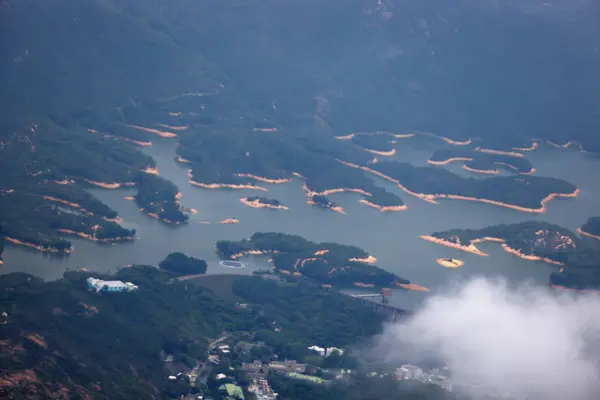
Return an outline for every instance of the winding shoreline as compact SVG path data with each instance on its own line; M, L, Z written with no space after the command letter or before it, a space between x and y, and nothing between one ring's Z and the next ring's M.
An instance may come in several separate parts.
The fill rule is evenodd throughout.
M268 191L268 189L258 186L251 185L233 184L224 184L218 183L208 184L197 182L192 179L188 181L191 185L207 189L232 189L239 190L244 189L255 190Z
M73 251L72 247L62 250L57 249L57 248L52 246L46 247L32 243L19 240L5 235L4 238L7 241L13 244L32 248L38 251L45 253L65 253L69 254Z
M538 143L535 141L533 141L531 146L526 148L518 147L513 147L512 149L515 151L520 152L518 151L525 152L530 152L536 150L538 147Z
M496 175L500 173L497 169L487 170L478 169L467 166L469 165L464 164L462 168L466 171L474 173L484 174L491 175Z
M313 205L317 205L323 208L325 208L338 213L345 215L347 215L342 206L338 205L327 207L323 205L319 204L313 201L311 196L308 196L308 198L306 202L306 204Z
M444 258L437 258L436 261L438 264L445 268L454 269L462 267L465 263L461 260L455 259L454 258L450 259Z
M600 240L600 236L589 233L585 231L580 227L581 228L577 228L577 232L581 235L598 240Z
M81 232L74 231L69 229L64 229L60 228L55 230L59 232L72 235L78 236L88 240L104 243L115 243L135 240L136 238L134 236L128 237L103 238L97 238L89 234Z
M385 156L392 156L396 154L396 150L394 147L392 150L386 151L381 151L365 148L363 149L366 150L366 151L376 155Z
M235 218L227 218L218 222L221 224L238 224L240 221Z
M478 147L472 150L474 150L474 151L488 154L497 155L501 155L520 158L524 158L525 156L521 153L520 153L513 151L506 151L490 149Z
M287 210L290 208L286 206L285 206L281 204L277 205L267 204L269 203L263 203L258 199L251 201L246 197L240 199L240 202L252 208L265 208L279 210Z
M345 165L363 170L371 173L397 185L402 190L408 194L420 198L425 201L435 204L437 199L446 199L472 201L484 203L512 209L523 212L538 213L542 213L546 211L546 204L550 201L556 198L574 198L579 196L581 190L577 189L571 193L551 193L540 201L541 207L537 208L531 208L509 204L494 200L468 197L459 195L441 194L431 194L415 193L404 186L397 180L371 168L365 166L361 166L337 159L338 161Z
M155 134L161 137L166 138L173 138L178 136L175 133L166 131L161 131L156 129L135 125L128 124L127 126L135 129Z
M564 265L564 264L546 257L542 257L531 254L524 254L519 250L509 247L504 239L493 237L485 237L471 240L468 245L451 242L447 240L427 235L422 235L418 237L430 242L477 255L486 257L490 256L476 247L476 244L487 242L494 242L501 243L501 247L508 253L523 259L531 261L542 261L554 265Z
M277 184L281 184L291 182L291 179L287 178L272 179L264 177L248 174L239 173L235 175L239 177L250 178L264 183Z
M468 157L454 157L441 161L437 161L429 159L427 162L431 165L438 166L443 166L449 164L453 162L462 161L468 162L469 161L473 161L473 159Z
M408 208L406 204L399 206L381 206L364 199L360 199L359 202L366 205L370 207L378 210L381 212L394 212L406 210Z
M136 184L133 182L127 182L121 183L115 182L111 183L107 183L96 181L91 180L86 178L83 180L89 184L100 187L106 189L116 189L120 188L124 186L133 186Z

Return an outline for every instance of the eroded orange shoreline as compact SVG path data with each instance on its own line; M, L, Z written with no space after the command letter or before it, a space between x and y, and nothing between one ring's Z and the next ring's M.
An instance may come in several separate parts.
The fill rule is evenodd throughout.
M63 233L71 235L75 235L84 238L88 240L104 243L111 243L127 241L135 240L135 236L127 237L103 238L96 238L95 236L81 232L74 231L69 229L62 229L60 228L56 231Z
M505 151L499 150L489 149L478 147L472 150L474 150L475 151L488 154L497 155L501 155L520 158L524 158L524 154L512 151Z
M207 184L198 182L193 180L188 180L191 185L208 189L234 189L238 190L243 189L255 190L268 191L268 189L258 186L251 185L233 184L223 184L219 183Z
M582 228L578 228L577 231L579 234L584 236L592 238L598 240L600 240L600 236L589 233L585 231Z
M338 205L337 205L329 208L329 210L345 215L347 215L342 206ZM306 203L310 205L315 205L317 204L313 201L311 196L308 196Z
M464 264L464 262L460 260L452 258L453 259L443 258L437 258L436 261L438 264L445 268L453 269L462 267Z
M476 247L476 244L487 242L494 242L501 243L502 248L508 253L523 259L533 261L543 261L550 264L557 265L565 265L549 258L545 258L530 254L524 254L519 250L511 248L506 244L504 239L493 237L485 237L471 240L468 245L452 242L444 239L438 238L428 235L422 235L420 238L427 241L445 246L451 248L471 253L476 255L488 257L489 255Z
M279 253L277 251L267 250L248 250L246 251L234 254L230 256L230 259L234 260L250 255L262 255L275 254Z
M218 223L223 224L238 224L240 221L235 218L228 218L223 220L222 220Z
M464 161L464 162L473 161L473 159L468 157L455 157L440 161L435 161L430 159L428 160L428 164L438 166L443 166L449 164L453 162Z
M523 148L519 147L515 147L511 148L515 151L520 152L530 152L536 150L538 147L538 143L534 141L530 147Z
M164 138L173 138L178 136L175 133L166 131L161 131L156 129L135 125L128 124L127 126L132 128L150 133L152 133Z
M291 179L287 178L272 179L264 177L248 174L239 173L235 176L253 179L261 182L273 184L281 184L291 182Z
M181 131L186 130L190 127L188 125L176 126L164 124L160 124L161 127L172 130L177 131Z
M374 264L377 260L377 258L371 255L369 255L365 258L351 258L347 261L352 262L356 262L368 264Z
M464 141L459 141L451 139L447 137L442 136L427 132L416 132L419 134L436 138L440 139L444 141L449 144L451 144L457 146L464 146L469 145L472 143L472 139L468 139Z
M63 179L65 180L59 180L61 181L56 180L53 182L60 185L64 185L73 184L76 182L73 180Z
M357 193L368 197L372 196L372 194L361 189L355 188L340 188L328 189L321 192L311 191L305 184L302 188L306 191L308 196L311 197L317 195L326 196L334 194L349 192Z
M150 217L168 224L176 225L180 225L182 221L173 221L166 218L161 218L158 214L154 213L148 211L143 208L139 208L139 211Z
M13 244L27 247L32 248L36 250L41 252L56 253L62 252L67 253L71 253L73 248L66 249L61 251L55 247L46 247L32 243L19 240L8 236L4 236L4 239Z
M155 166L147 166L143 171L143 172L154 175L158 176L159 175L159 171L157 167Z
M102 182L90 180L91 179L84 178L84 181L95 186L96 186L107 189L116 189L120 188L124 186L134 186L135 184L134 182L116 183L118 182L108 183Z
M396 149L394 148L388 151L381 151L365 148L363 148L367 151L373 154L379 155L382 156L392 156L396 154Z
M395 285L402 288L407 289L405 290L424 292L430 292L430 289L427 288L423 286L413 283L404 284L397 282L396 281Z
M118 140L134 144L143 147L148 147L152 146L152 142L148 141L141 141L113 135L105 134L104 137L107 138Z
M499 171L497 169L487 170L478 169L467 166L469 165L464 164L462 168L466 171L474 173L485 174L491 175L495 175L499 174Z
M573 141L569 141L566 143L562 145L557 144L551 141L547 141L547 143L554 147L558 148L567 149L574 145L578 146L579 150L582 151L584 150L580 143Z
M259 198L251 202L247 197L240 199L240 202L252 208L264 208L280 210L286 210L290 209L288 207L281 204L279 205L274 205L260 202Z
M531 208L520 206L510 204L488 199L468 197L459 195L441 194L431 194L415 193L404 186L397 180L380 172L366 166L362 166L338 159L338 161L345 165L366 171L382 178L397 185L402 190L408 194L417 197L434 204L437 204L436 200L441 199L447 199L469 201L479 202L498 206L513 209L519 211L533 213L542 213L546 211L546 204L550 201L556 198L575 198L581 193L580 188L571 193L552 193L541 200L539 208Z
M94 215L90 212L89 212L83 208L80 204L72 202L62 199L50 196L43 195L45 196L41 196L46 200L63 204L76 209L85 214L92 215Z
M360 199L359 202L368 206L372 208L374 208L380 211L381 212L394 212L406 210L408 208L406 204L399 206L381 206L364 199Z

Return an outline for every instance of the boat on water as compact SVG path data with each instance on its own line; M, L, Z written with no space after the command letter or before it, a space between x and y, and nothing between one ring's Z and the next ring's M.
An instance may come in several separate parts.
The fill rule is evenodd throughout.
M231 260L223 260L218 263L221 265L221 266L231 268L245 268L246 266L245 264L239 261Z

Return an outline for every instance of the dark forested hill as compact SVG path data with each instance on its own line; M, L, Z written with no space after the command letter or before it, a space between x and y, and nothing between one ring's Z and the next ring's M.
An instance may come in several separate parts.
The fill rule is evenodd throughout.
M254 305L244 310L235 307L235 301L225 300L209 289L192 283L168 281L170 276L153 267L134 266L120 271L115 278L134 282L140 289L130 293L98 293L87 289L85 273L71 272L58 281L45 283L29 275L17 273L0 277L0 309L2 313L0 336L0 397L12 399L46 399L51 398L96 399L157 399L180 398L169 394L169 376L176 367L189 372L196 363L206 363L209 342L228 332L225 336L246 337L256 334L282 357L304 357L312 353L306 348L317 340L328 345L347 346L381 332L382 318L369 307L347 296L324 291L315 286L280 284L255 277L224 278L236 300ZM174 357L173 364L164 362L166 353Z
M237 92L239 100L251 102L255 113L264 112L276 104L279 116L290 122L315 111L335 130L413 129L430 130L454 136L481 136L500 146L520 144L528 137L541 137L563 143L572 139L584 142L584 147L599 148L591 133L600 123L596 105L600 89L600 55L597 48L599 6L592 2L558 0L496 1L462 1L351 0L342 6L334 0L294 2L239 0L229 2L178 0L97 0L75 3L63 0L50 3L8 0L2 3L1 17L3 107L22 113L60 111L76 105L120 105L142 97L158 97L212 90L221 83ZM315 109L314 96L322 97L330 112Z

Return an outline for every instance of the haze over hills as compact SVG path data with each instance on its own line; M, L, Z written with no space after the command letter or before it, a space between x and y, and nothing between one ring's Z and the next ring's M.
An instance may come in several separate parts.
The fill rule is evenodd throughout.
M141 191L135 200L142 210L166 222L181 223L187 220L175 198L177 189L158 179L146 179L139 172L153 168L153 161L132 149L130 145L148 145L154 134L179 136L181 158L191 160L192 179L203 184L248 185L248 179L240 179L236 174L284 178L296 171L306 178L308 188L316 192L352 185L373 196L367 201L376 207L404 207L397 195L379 191L358 172L336 165L335 159L363 165L369 161L361 146L346 146L326 138L361 131L389 130L398 134L421 130L460 141L475 140L473 146L504 150L530 147L535 137L561 144L575 141L591 152L600 146L594 135L600 123L596 106L600 85L600 56L593 38L597 37L597 5L584 2L461 2L352 1L341 8L337 2L213 1L123 1L97 0L83 3L6 1L2 3L1 112L1 164L12 172L3 176L2 190L15 190L16 183L26 186L1 201L32 204L35 211L28 222L5 222L14 218L2 216L8 236L39 247L57 247L48 198L40 198L38 185L49 180L89 186L89 182L130 183ZM523 194L523 199L509 204L534 208L550 192L567 193L565 184L556 182L555 187ZM88 237L99 221L91 221L89 213L68 224L59 223L57 228ZM112 223L100 223L111 239L133 236ZM451 194L481 197L483 192L456 178L460 190ZM79 204L74 187L58 198L88 209L91 204ZM439 186L407 188L426 195L439 193ZM277 137L251 135L252 130L278 130ZM406 179L418 180L429 171L411 169ZM504 202L497 193L483 196L488 200ZM169 131L175 124L187 129L176 134ZM319 177L322 170L332 171L327 178ZM439 170L434 180L446 179Z
M600 4L591 0L351 0L341 3L337 0L141 0L35 1L5 0L0 2L0 262L5 242L63 255L73 252L72 237L113 245L138 240L138 229L87 189L133 188L127 196L141 212L176 230L191 222L196 211L173 182L161 175L156 160L142 150L159 142L175 144L175 161L187 170L187 184L201 189L251 190L258 195L241 198L257 208L288 208L289 202L261 195L268 186L298 180L306 203L346 215L330 196L352 191L362 205L385 213L406 211L408 197L431 204L452 200L504 207L506 211L543 218L548 204L562 198L569 203L582 192L572 181L538 174L530 153L546 145L600 154ZM372 255L356 247L292 235L279 229L244 240L223 238L215 246L222 256L233 259L255 252L272 253L276 277L177 282L175 275L207 272L207 262L174 251L162 264L164 270L136 267L120 271L116 277L131 280L143 288L126 299L84 292L87 273L73 272L54 282L43 283L26 274L9 275L0 279L0 293L9 315L0 326L0 356L10 368L0 379L0 393L29 398L76 396L83 398L173 398L190 391L189 381L167 382L165 373L189 372L208 365L218 337L232 335L232 348L249 341L263 350L235 351L203 378L203 393L222 394L215 377L256 359L268 362L281 358L304 360L311 372L356 368L356 360L318 361L307 349L310 344L350 346L381 332L382 318L365 305L334 292L337 287L410 287L413 278L372 265ZM465 230L462 226L429 234L428 240L477 255L473 244L488 240L501 242L505 250L524 259L543 260L558 267L549 277L555 288L600 291L598 216L583 225L578 233L541 221ZM273 381L282 398L299 399L338 398L457 399L439 388L403 388L378 364L375 374L323 387L281 376ZM398 155L405 140L434 140L448 146L431 153L424 167L411 164ZM472 175L462 175L445 166L455 162ZM164 360L167 352L176 357L175 368ZM246 388L245 375L229 377ZM434 337L430 341L442 348L449 341ZM96 362L105 349L113 350L109 358ZM424 311L425 320L443 297ZM384 333L394 338L398 332L388 328ZM240 222L229 217L222 224Z

